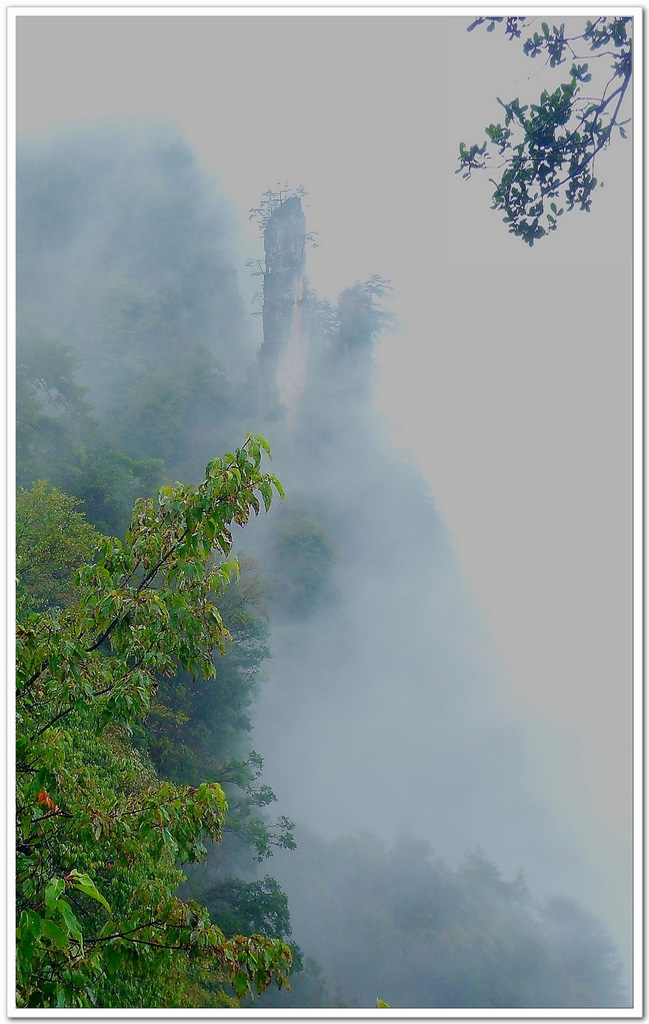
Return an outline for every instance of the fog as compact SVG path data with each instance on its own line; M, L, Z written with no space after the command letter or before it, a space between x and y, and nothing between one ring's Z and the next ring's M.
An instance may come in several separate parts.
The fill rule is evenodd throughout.
M332 914L332 891L347 892L346 864L368 874L369 901L374 878L431 880L436 857L461 880L465 855L479 846L511 884L522 869L534 899L568 897L602 920L617 945L631 983L631 650L630 646L631 292L630 142L602 155L603 188L589 216L573 212L557 233L528 251L489 209L490 184L454 175L458 142L477 140L494 116L495 96L537 87L519 50L496 36L467 35L463 17L148 17L18 17L18 323L24 337L69 346L79 363L74 376L108 441L136 460L160 460L163 477L198 480L208 458L241 442L248 430L268 436L287 502L248 526L237 542L264 582L272 658L263 666L250 741L278 798L277 812L297 821L298 850L278 852L262 869L277 876L290 900L294 938L356 1006L379 996L402 1006L418 985L415 970L379 991L381 959L351 943L344 899ZM268 324L252 301L264 283L246 263L264 263L263 238L248 211L285 182L287 196L303 185L306 228L318 234L306 251L306 315L286 322L305 361L305 377L284 407L260 385L258 353L268 341ZM322 305L374 274L390 281L356 352L340 328L327 327ZM71 488L77 465L49 452L37 470ZM324 885L314 876L328 860L341 867ZM543 996L531 985L525 1006Z

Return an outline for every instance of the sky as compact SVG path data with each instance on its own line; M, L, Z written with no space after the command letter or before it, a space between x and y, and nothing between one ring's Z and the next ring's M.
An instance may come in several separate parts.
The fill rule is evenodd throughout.
M466 32L470 16L428 16L423 12L358 16L340 7L318 15L236 15L164 16L125 16L123 7L110 16L17 15L17 127L27 134L75 120L144 115L172 120L234 203L241 223L241 261L262 255L257 230L247 217L265 190L286 182L306 187L305 213L319 245L308 252L307 274L319 295L334 300L341 289L376 272L394 283L390 306L399 316L399 330L384 337L378 352L377 402L391 424L394 440L414 460L430 486L467 579L483 608L505 666L502 683L507 699L525 711L530 747L558 815L584 821L584 842L601 873L615 876L613 903L628 897L631 805L632 142L619 140L598 159L599 189L590 214L566 214L558 232L531 249L510 235L491 206L488 175L456 176L458 143L483 140L485 125L498 119L496 96L537 100L546 74L499 33Z

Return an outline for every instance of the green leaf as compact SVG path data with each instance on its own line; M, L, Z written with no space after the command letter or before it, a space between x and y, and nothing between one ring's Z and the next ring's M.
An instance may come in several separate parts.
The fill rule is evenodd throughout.
M65 888L65 882L59 878L53 878L46 887L45 892L45 901L49 911L51 910Z
M249 983L247 977L244 973L241 972L236 974L232 981L233 986L238 997L240 998L249 992Z
M272 474L268 474L268 478L274 487L280 498L283 502L286 496L282 485L278 479Z
M83 944L83 937L80 924L67 901L61 899L57 901L56 909L62 917L68 932L73 938Z
M104 906L107 911L112 915L111 909L105 898L97 889L91 878L86 874L81 874L74 868L70 873L70 882L73 887L84 893L97 901Z
M42 920L36 912L31 910L23 910L21 914L19 924L17 930L17 943L19 959L27 963L31 962L33 949L39 936L40 938Z
M270 445L267 439L257 434L256 438L258 443L261 447L267 454L271 458L271 450Z
M53 941L57 946L66 947L69 942L68 934L52 921L44 918L41 922L41 932L42 936Z

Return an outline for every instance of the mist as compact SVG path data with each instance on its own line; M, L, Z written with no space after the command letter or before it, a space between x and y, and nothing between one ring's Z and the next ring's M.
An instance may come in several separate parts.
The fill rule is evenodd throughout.
M287 498L237 536L237 551L258 583L269 651L251 691L250 729L240 729L229 753L259 752L276 798L271 812L294 820L297 850L279 849L260 866L240 848L211 851L207 868L189 877L198 888L238 873L248 879L273 874L288 897L293 937L309 962L289 1001L259 1005L372 1006L378 996L396 1007L628 1005L631 978L629 541L624 525L629 493L628 378L631 344L611 353L610 339L630 331L630 216L615 183L627 181L629 154L612 158L609 187L596 213L521 255L488 209L488 190L460 188L452 165L480 74L492 80L490 40L465 39L465 18L393 19L392 41L383 18L369 18L374 47L362 49L366 18L179 18L18 18L17 301L19 390L17 479L23 487L42 477L82 499L87 517L106 532L123 532L133 498L173 479L197 482L208 459L242 442L247 431L267 436ZM287 64L306 90L305 105L251 121L257 83ZM455 973L466 933L478 950L478 936L496 935L499 988L483 992ZM50 99L34 93L46 36L51 50L79 52L88 85L83 99L72 90L69 62L61 58ZM466 41L477 71L463 80L449 113L431 134L425 92L452 79ZM221 57L220 88L235 73L224 51L240 55L247 75L223 109L206 102L207 41ZM416 68L434 53L440 70L398 86L398 66L382 86L382 61L406 46ZM624 309L592 309L583 301L595 266L603 264ZM323 40L334 46L343 75L325 96L306 57L327 52ZM87 58L116 48L125 74L108 92ZM149 81L125 98L145 31L160 44L148 59ZM551 285L558 329L529 312L529 295ZM162 55L184 47L195 70L169 72L172 88L162 87ZM529 940L530 962L506 962L499 943L514 934ZM606 962L611 989L598 991L588 964ZM575 964L557 981L561 944L575 951ZM352 95L355 116L336 132L335 117ZM431 954L447 942L445 970L430 973ZM247 214L271 191L262 228ZM392 949L413 940L407 965ZM358 141L350 132L372 105ZM416 924L418 898L431 917ZM56 387L44 396L38 373ZM419 42L413 21L427 25Z

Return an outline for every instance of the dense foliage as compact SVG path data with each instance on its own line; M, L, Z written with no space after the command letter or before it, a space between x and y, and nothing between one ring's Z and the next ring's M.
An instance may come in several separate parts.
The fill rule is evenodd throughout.
M237 998L275 982L284 985L293 955L279 939L227 937L197 902L180 900L174 892L183 877L178 866L205 856L204 839L220 840L227 807L224 791L216 780L192 787L159 780L151 764L128 743L128 735L149 710L160 676L174 676L179 669L208 679L214 676L213 649L224 651L228 634L212 596L222 591L238 568L231 556L233 525L246 525L251 514L271 506L273 488L283 494L277 478L260 470L262 451L270 449L262 438L249 437L244 447L208 463L206 479L198 487L168 486L160 490L157 501L138 500L123 544L115 538L99 537L96 560L75 570L76 600L72 600L67 579L62 588L67 607L52 605L37 613L28 607L43 597L41 581L30 594L29 579L18 582L27 595L19 605L16 689L17 741L17 1000L21 1006L175 1005L195 976L187 973L186 961L213 983L230 983ZM43 539L61 537L61 514L74 517L73 503L50 491L38 486L33 497L44 524ZM86 552L95 535L78 522L69 562ZM18 508L22 523L34 525L29 500L24 494Z
M73 603L78 593L73 579L74 571L90 561L102 537L86 520L78 509L79 501L48 485L47 481L37 481L30 489L20 488L16 500L16 566L18 579L17 600L19 614L29 611L44 611L56 604L64 606Z
M37 479L47 479L62 490L82 501L87 518L103 532L121 532L128 522L130 511L137 496L151 491L161 480L162 461L158 458L140 459L131 451L116 447L102 429L86 398L86 390L78 381L80 362L70 346L38 332L27 312L23 316L19 310L16 386L16 434L17 482L27 488Z
M490 124L485 130L489 142L467 146L461 142L458 172L468 179L474 169L484 169L493 152L497 154L504 169L499 180L490 179L495 186L492 209L502 211L509 231L531 246L536 240L555 230L564 209L589 211L598 182L595 172L595 158L610 144L615 129L625 139L627 119L622 119L624 100L631 80L633 43L630 33L632 18L627 16L600 16L570 33L565 26L543 22L524 42L523 51L528 58L544 57L551 70L572 62L565 79L554 88L543 90L537 103L521 105L519 99L498 102L504 111L504 123ZM479 17L468 27L468 31L485 24L489 33L501 22L510 40L518 39L537 20L524 17ZM593 62L603 58L608 72L603 76L599 67L593 78ZM584 92L584 85L593 84Z

